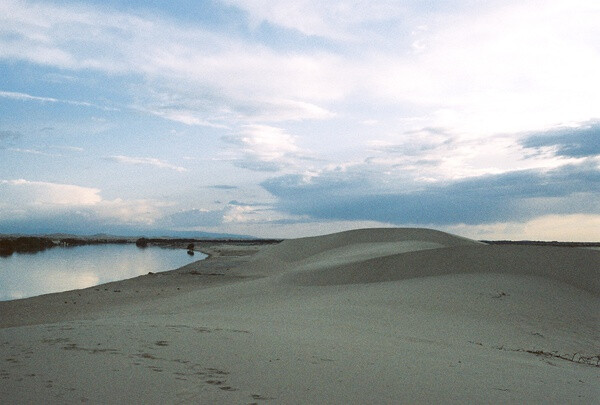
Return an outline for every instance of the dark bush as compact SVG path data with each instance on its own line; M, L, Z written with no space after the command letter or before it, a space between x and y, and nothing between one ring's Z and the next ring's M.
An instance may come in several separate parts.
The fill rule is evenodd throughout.
M33 253L45 250L55 246L54 242L50 238L34 237L17 237L19 238L0 239L0 256L10 256L13 252L22 253Z

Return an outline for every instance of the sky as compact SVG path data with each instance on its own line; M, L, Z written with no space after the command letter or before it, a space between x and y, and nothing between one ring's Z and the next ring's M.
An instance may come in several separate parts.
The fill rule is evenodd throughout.
M147 235L183 232L212 232L283 238L307 236L365 227L428 227L478 239L600 241L600 2L593 0L335 0L324 2L315 0L49 1L1 0L0 5L0 233L53 233Z

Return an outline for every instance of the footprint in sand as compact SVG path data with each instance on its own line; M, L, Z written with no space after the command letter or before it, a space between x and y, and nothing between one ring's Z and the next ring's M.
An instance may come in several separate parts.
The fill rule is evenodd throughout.
M205 382L208 384L215 385L219 385L223 384L223 381L215 380L209 380Z
M272 397L268 397L258 394L252 394L251 397L256 400L273 400L277 398Z

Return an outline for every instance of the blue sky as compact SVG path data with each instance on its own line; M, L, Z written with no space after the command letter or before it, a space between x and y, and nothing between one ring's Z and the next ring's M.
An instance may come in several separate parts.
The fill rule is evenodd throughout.
M444 1L339 0L324 2L314 0L106 1L2 1L0 5L0 233L23 232L123 233L132 234L184 231L224 232L269 237L295 237L369 226L411 226L430 227L480 239L600 240L600 5L596 0Z

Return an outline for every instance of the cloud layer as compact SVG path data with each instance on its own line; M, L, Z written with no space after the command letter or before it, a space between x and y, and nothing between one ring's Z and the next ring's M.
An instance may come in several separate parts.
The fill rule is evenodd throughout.
M371 103L406 103L427 107L438 125L460 127L466 131L486 131L493 124L496 130L526 130L562 121L582 121L594 113L600 97L594 89L600 85L596 73L600 68L597 38L600 32L595 23L599 10L593 1L570 2L568 8L563 1L554 0L541 7L535 2L513 2L474 7L469 15L461 2L454 4L463 14L448 13L450 6L426 10L418 2L366 1L302 2L270 2L231 0L225 2L244 11L259 32L261 22L297 32L308 39L310 46L306 49L280 51L268 43L252 40L241 34L225 34L207 27L185 25L171 19L139 15L80 5L71 7L22 1L8 0L0 6L2 21L0 59L23 61L73 71L90 70L112 75L139 75L145 84L136 88L133 105L141 110L187 124L225 125L233 119L271 121L329 118L333 116L330 106L358 93ZM19 96L56 102L54 97L31 96L14 92L2 92L6 96ZM322 37L333 42L328 45L309 38Z
M297 175L289 175L269 180L263 183L264 188L278 198L277 208L295 215L307 215L316 219L355 220L371 220L394 224L443 225L460 223L477 224L494 222L527 220L542 215L577 212L581 213L600 214L600 206L592 201L600 201L600 171L597 164L587 164L579 166L567 166L545 172L531 170L484 176L439 184L414 185L404 191L402 183L391 186L376 176L370 176L366 170L357 171L351 177L347 173L327 172L318 176L307 178ZM389 190L382 194L381 189Z
M531 135L522 140L521 143L524 147L533 149L541 153L545 152L557 156L575 158L582 158L600 155L600 122L595 121L578 127L559 128L540 134Z

